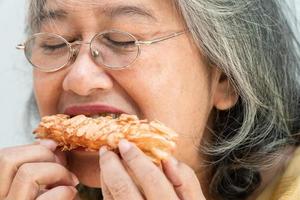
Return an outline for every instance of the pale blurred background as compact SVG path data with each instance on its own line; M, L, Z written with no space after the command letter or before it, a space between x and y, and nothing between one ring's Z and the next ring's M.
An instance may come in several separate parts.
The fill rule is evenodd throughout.
M17 51L15 48L16 44L22 42L25 38L24 32L25 26L24 24L25 20L25 4L26 0L0 0L0 60L1 64L0 73L0 89L1 93L0 102L0 108L1 112L0 119L0 148L10 146L22 144L31 142L33 138L31 132L24 127L24 122L26 119L26 113L24 116L25 108L25 104L29 97L32 86L30 65L26 61L22 51ZM297 10L299 20L300 18L300 0L286 0Z
M29 65L27 64L22 51L17 51L15 47L16 45L24 40L25 18L25 0L0 0L0 63L0 89L1 93L0 102L0 108L1 112L0 119L1 128L0 135L0 148L2 147L26 143L28 143L32 136L30 132L25 132L23 124L24 118L23 114L26 100L27 100L32 87L31 80L31 70Z

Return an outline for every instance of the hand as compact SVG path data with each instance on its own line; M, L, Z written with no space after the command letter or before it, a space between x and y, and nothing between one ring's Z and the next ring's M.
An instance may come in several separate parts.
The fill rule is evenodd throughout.
M78 179L63 166L64 162L64 158L62 153L55 152L57 145L56 143L50 140L42 140L30 145L0 149L0 200L53 200L51 199L60 200L73 200L77 192L75 187L78 183Z
M119 145L120 155L121 153L121 159L113 152L104 147L100 149L100 161L101 177L100 177L103 196L104 196L104 200L154 200L160 199L169 200L206 200L203 194L198 180L193 170L183 163L177 161L173 158L163 162L163 171L145 156L144 153L133 144L125 140L122 140Z

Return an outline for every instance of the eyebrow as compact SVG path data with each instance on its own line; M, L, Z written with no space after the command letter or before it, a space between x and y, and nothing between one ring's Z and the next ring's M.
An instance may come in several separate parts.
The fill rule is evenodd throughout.
M61 9L56 9L58 10L42 10L40 14L39 15L39 19L41 22L46 21L52 19L50 20L65 19L67 17L68 13L65 11Z
M98 11L96 12L103 13L113 19L114 18L122 16L139 16L151 21L156 22L158 21L154 14L152 10L148 9L141 5L140 6L132 5L119 5L117 6L104 6L104 8L100 8L96 10ZM46 9L42 10L39 16L40 21L43 22L49 20L57 20L61 19L62 20L68 17L68 12L62 9L58 9L44 10Z
M112 18L118 17L123 15L136 16L143 17L149 20L156 21L158 21L154 14L152 10L148 9L141 5L140 6L132 5L118 5L120 6L110 7L106 7L105 9L101 9L101 11L105 13Z

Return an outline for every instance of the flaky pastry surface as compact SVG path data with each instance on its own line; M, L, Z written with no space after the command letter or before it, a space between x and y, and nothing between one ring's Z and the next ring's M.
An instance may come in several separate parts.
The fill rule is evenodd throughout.
M147 155L156 163L158 163L170 155L176 146L177 133L157 121L148 122L147 120L140 120L134 115L123 114L119 117L115 119L109 116L94 118L87 117L84 115L79 115L71 118L70 116L61 114L43 117L38 127L34 132L37 138L44 139L54 139L64 151L71 150L81 147L88 151L95 151L99 150L101 146L106 146L110 149L113 150L117 149L117 145L121 139L126 139L131 142L134 143Z

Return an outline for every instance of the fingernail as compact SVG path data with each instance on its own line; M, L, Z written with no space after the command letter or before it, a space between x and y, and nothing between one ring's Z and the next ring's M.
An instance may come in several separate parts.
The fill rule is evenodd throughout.
M107 148L108 147L104 146L100 148L99 155L101 156L105 153L107 152Z
M77 177L73 174L71 174L73 182L75 186L79 184L80 183Z
M49 139L41 139L43 140L39 140L38 143L39 144L53 151L57 148L58 144L54 141Z
M118 145L121 155L122 154L126 153L132 146L132 144L125 139L124 139L120 140L120 141Z

